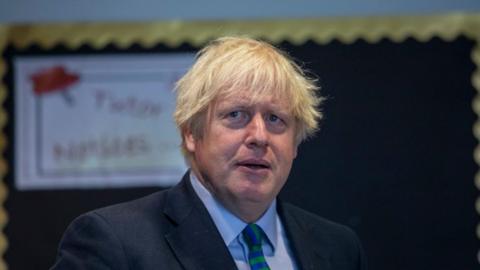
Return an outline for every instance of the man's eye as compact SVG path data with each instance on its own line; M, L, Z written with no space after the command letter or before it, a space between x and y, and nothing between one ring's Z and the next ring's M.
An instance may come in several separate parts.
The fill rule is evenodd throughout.
M229 113L228 112L228 117L233 118L239 118L241 116L241 112L239 111L233 111Z
M245 111L240 110L234 111L228 112L224 117L230 121L238 122L242 121L242 122L247 120L248 119L248 115Z
M279 117L273 114L270 114L268 117L268 121L273 122L277 122L281 120Z
M224 114L223 119L225 124L233 128L238 128L243 126L247 123L249 122L249 116L248 112L240 110L235 110L237 111L231 111Z

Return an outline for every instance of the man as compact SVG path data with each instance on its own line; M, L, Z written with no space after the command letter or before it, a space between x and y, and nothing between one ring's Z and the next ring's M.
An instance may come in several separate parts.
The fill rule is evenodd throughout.
M342 270L365 269L365 261L358 239L352 231L345 227L328 221L288 204L276 200L277 195L287 180L299 143L314 132L321 115L317 108L321 100L314 94L317 88L301 69L283 53L269 44L247 38L227 37L214 40L198 54L195 64L177 84L177 99L175 119L182 136L182 150L191 169L175 187L134 201L93 211L76 219L67 230L60 245L58 257L53 269L137 269L255 269L320 269Z

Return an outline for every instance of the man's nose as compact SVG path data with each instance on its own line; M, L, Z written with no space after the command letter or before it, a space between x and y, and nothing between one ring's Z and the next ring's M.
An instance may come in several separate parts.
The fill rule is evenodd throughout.
M247 144L248 146L257 147L264 147L268 145L268 131L266 125L265 120L262 115L258 114L256 114L252 119L248 125L247 127L248 131Z

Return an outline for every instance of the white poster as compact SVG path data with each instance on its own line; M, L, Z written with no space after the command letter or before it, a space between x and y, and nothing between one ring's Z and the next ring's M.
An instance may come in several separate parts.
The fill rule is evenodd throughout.
M172 115L174 108L175 96L173 89L175 81L183 75L193 62L194 54L151 54L145 55L34 56L14 58L15 126L15 185L19 189L103 188L137 186L168 186L178 182L186 169L185 163L180 150L180 138L175 126Z

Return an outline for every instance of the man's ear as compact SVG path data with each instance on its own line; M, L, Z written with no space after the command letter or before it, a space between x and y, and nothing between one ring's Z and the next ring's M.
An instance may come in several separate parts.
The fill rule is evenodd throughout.
M187 129L183 132L183 136L186 149L190 152L195 152L195 149L196 141L193 134L192 133L189 129Z

